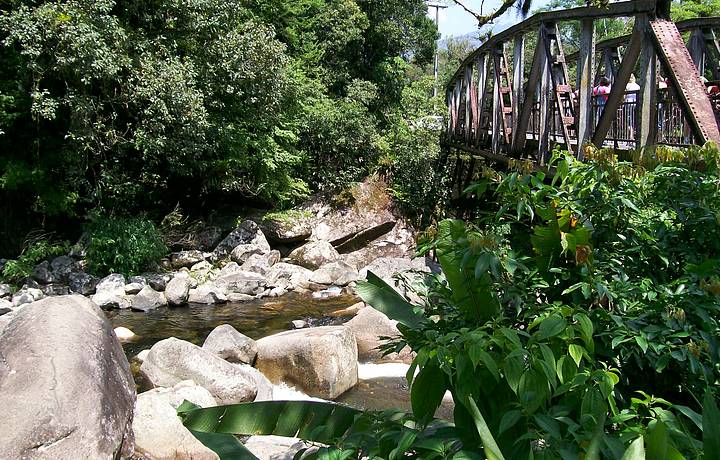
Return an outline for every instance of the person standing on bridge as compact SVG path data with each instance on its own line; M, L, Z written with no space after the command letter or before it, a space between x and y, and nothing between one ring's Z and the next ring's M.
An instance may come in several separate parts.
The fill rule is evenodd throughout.
M611 90L611 86L610 81L607 77L603 77L599 79L599 84L593 88L593 95L595 99L595 121L599 120L602 115L605 105L608 99L608 96Z

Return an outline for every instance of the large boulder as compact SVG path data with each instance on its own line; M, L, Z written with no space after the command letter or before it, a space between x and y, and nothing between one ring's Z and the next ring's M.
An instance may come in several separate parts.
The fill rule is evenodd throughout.
M272 382L276 384L283 382L297 387L309 395L327 399L334 399L352 387L357 383L357 345L352 332L347 328L340 326L327 326L285 332L266 337L257 341L258 352L256 367Z
M313 227L313 214L306 211L288 211L278 214L269 214L263 217L260 223L261 228L269 240L281 244L298 243L306 240L311 236Z
M219 259L227 258L230 254L238 245L245 244L250 244L258 246L266 252L270 252L270 246L260 228L254 221L247 220L234 230L218 244L214 251L215 257Z
M234 262L239 264L243 264L252 256L257 255L261 255L269 252L266 248L259 245L253 244L240 244L233 249L230 255L230 259Z
M15 293L12 297L12 301L13 307L17 307L34 302L41 299L45 297L45 294L41 290L36 288L24 287Z
M293 289L300 288L307 288L309 285L309 281L313 274L311 270L305 268L297 265L281 262L272 266L265 275L269 285L277 287L278 286L289 287Z
M74 293L87 296L96 292L96 287L98 283L98 279L84 272L73 272L68 275L69 290Z
M187 303L192 283L189 276L176 276L166 284L165 296L169 305L174 306L179 306Z
M326 264L333 262L339 259L339 254L329 242L325 241L314 241L306 244L296 249L289 254L289 258L302 266L311 270L315 270Z
M218 455L203 444L184 426L175 412L184 399L202 407L211 407L217 405L216 401L208 391L190 381L183 381L171 388L157 388L138 395L135 407L135 414L132 426L135 439L135 453L146 458L161 460L189 459L196 460L215 460L219 459Z
M78 264L72 257L65 255L54 258L51 262L50 266L54 275L56 279L62 282L67 282L70 274L77 268Z
M356 269L343 261L338 261L323 265L321 268L314 271L310 281L319 284L344 286L359 279L359 275Z
M255 272L264 276L274 264L278 263L281 257L280 252L275 250L265 254L254 254L247 258L240 268L241 270Z
M56 279L50 268L50 264L47 260L34 267L33 274L33 279L42 284L48 284L52 283L56 281Z
M259 459L268 460L293 460L298 452L308 447L306 443L297 438L293 438L277 436L268 436L256 435L250 437L243 443L246 448Z
M124 294L124 288L127 283L125 277L121 274L110 274L99 281L96 286L96 292L105 291L109 291L114 292L120 294Z
M225 294L234 293L253 295L263 292L267 282L264 276L253 272L238 271L229 274L217 277L214 281L215 286L223 290Z
M64 296L44 299L25 307L5 329L0 339L0 398L6 426L10 427L0 438L0 455L4 458L61 459L77 458L110 459L129 456L133 445L132 426L135 388L128 362L107 318L92 302L81 296Z
M390 279L399 274L403 274L409 272L414 272L429 273L438 271L437 265L428 258L420 257L415 259L391 257L384 257L375 260L371 263L360 270L360 277L364 279L367 275L367 272L370 271L382 279Z
M172 337L155 344L141 366L140 371L144 378L154 387L170 387L184 380L192 380L209 391L219 404L233 404L251 401L256 397L257 391L253 378L246 373L240 367L226 361L212 353L188 342Z
M100 280L97 284L95 289L95 293L91 298L93 302L101 308L106 309L117 308L124 309L129 308L133 305L125 292L126 278L121 274L111 274Z
M190 267L200 262L205 260L203 252L196 250L188 250L172 253L170 256L170 260L172 267L176 269L184 267Z
M167 305L167 301L164 294L161 292L156 291L149 286L144 286L132 299L132 307L134 310L145 311L153 310Z
M0 284L0 298L9 296L11 295L13 291L11 286L7 284Z
M205 304L209 305L226 303L228 300L223 288L218 287L211 283L205 283L189 291L188 298L188 303L192 303Z
M344 324L353 332L357 342L358 354L358 359L362 362L400 362L409 363L413 360L413 355L410 349L406 347L399 353L394 353L384 356L378 347L387 341L381 337L393 338L399 337L400 333L397 327L397 321L391 320L384 314L369 306L359 310L354 318Z
M257 346L254 340L244 335L239 332L229 324L223 324L215 328L208 336L204 342L202 348L215 354L221 358L230 362L250 364L254 363L257 353Z

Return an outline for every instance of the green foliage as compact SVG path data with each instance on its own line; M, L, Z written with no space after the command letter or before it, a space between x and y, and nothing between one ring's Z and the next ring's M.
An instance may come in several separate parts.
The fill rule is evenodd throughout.
M42 261L64 254L68 251L70 245L66 242L54 242L46 235L33 235L26 241L25 246L21 254L16 259L7 261L3 268L2 275L2 279L7 282L14 283L20 283L24 279L32 276L35 266Z
M151 221L143 218L127 218L105 217L96 216L89 224L87 228L87 238L86 259L88 263L88 269L93 273L99 275L110 273L119 273L127 275L134 275L146 269L152 268L168 251L159 232Z

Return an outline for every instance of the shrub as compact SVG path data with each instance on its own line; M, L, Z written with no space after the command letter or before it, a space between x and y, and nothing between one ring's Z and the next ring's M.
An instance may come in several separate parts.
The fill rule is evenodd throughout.
M3 267L2 276L4 281L12 283L18 283L25 278L32 276L35 265L46 259L66 253L69 247L68 242L54 242L46 235L35 235L29 237L26 243L23 251L17 259L7 261Z
M158 262L168 251L158 230L152 222L143 218L117 218L111 217L101 218L93 218L87 229L88 235L87 255L88 267L91 272L97 275L103 275L109 273L121 273L127 275L136 274Z

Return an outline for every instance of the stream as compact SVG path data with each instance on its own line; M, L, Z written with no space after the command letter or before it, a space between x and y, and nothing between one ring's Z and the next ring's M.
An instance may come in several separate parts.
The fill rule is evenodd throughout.
M348 321L351 317L333 317L331 312L351 306L359 300L355 297L347 295L326 299L317 299L295 294L289 294L282 297L239 303L230 303L218 306L196 305L174 308L162 308L145 313L128 310L119 310L107 312L113 327L126 327L136 334L136 339L123 344L124 351L129 359L163 339L173 337L188 341L200 346L211 331L220 324L228 324L249 337L255 339L292 329L292 320L304 320L311 326L338 325ZM359 380L357 385L339 397L336 401L362 410L383 410L392 408L410 411L411 407L408 385L405 376L408 366L403 364L384 364L360 363L359 368ZM452 419L452 405L445 401L436 416L448 419Z

